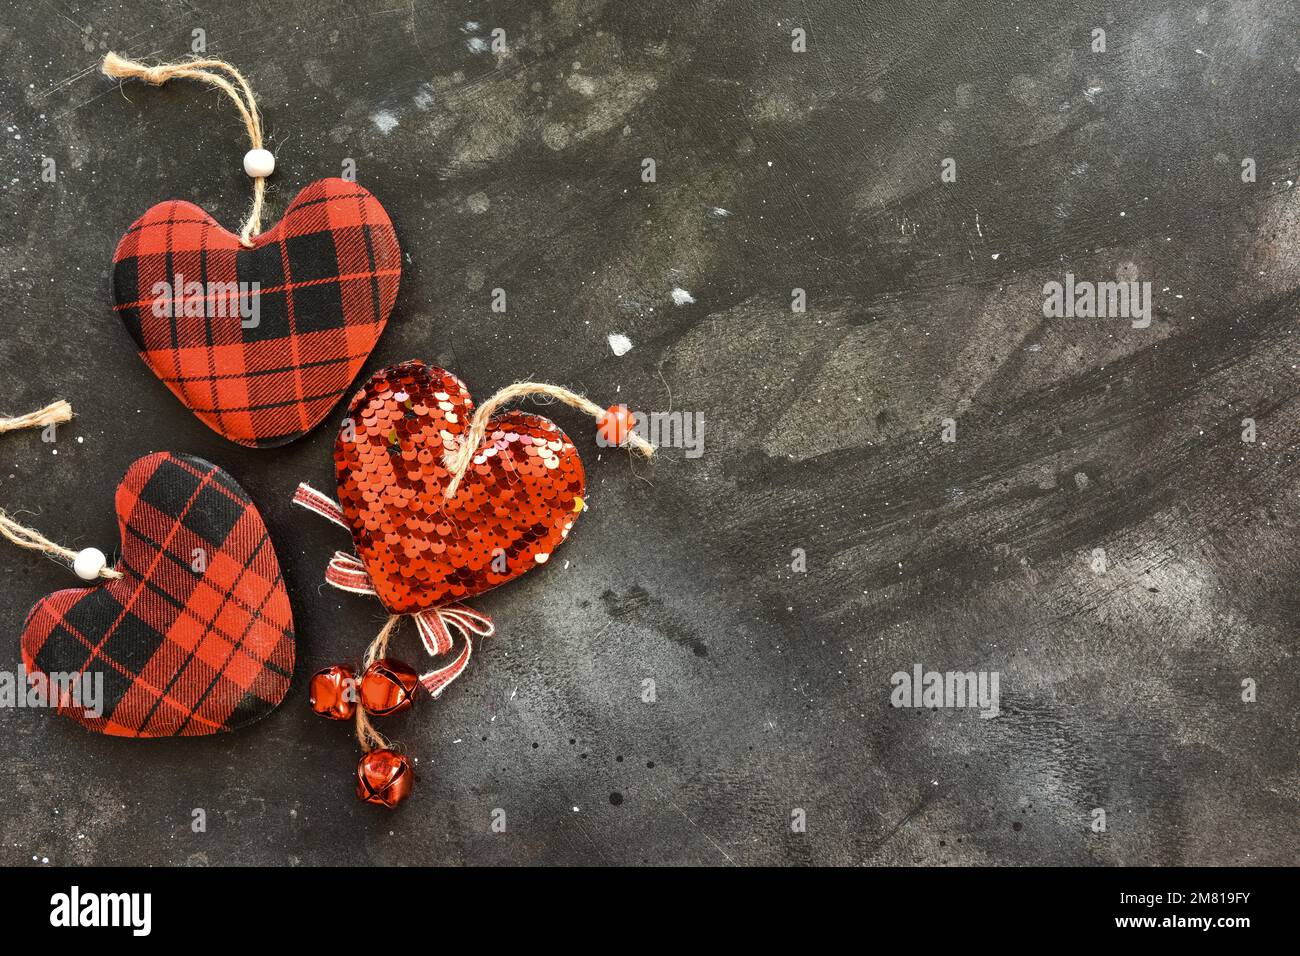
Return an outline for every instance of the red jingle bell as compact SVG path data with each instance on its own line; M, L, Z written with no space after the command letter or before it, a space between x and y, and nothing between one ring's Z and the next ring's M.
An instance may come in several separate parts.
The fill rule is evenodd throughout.
M383 658L372 663L362 675L360 689L361 704L368 713L377 716L386 716L400 712L410 707L413 703L415 690L419 683L418 673L404 662L389 658Z
M363 755L357 766L357 797L364 802L394 808L409 796L414 784L414 774L408 759L403 755L391 749L375 749Z
M355 713L357 700L356 680L352 670L344 665L334 665L317 672L310 680L309 689L309 703L314 713L333 720L351 720Z

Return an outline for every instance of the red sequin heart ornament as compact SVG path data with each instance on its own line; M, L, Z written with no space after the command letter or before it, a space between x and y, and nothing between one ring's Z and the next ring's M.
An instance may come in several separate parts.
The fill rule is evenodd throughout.
M378 372L355 396L336 442L335 459L339 503L302 484L293 501L352 532L357 555L336 552L326 572L326 581L346 591L377 596L392 615L365 655L366 672L407 673L387 655L388 645L402 616L412 615L427 652L436 658L452 655L450 661L419 677L419 683L435 698L466 669L475 637L493 634L492 620L460 603L547 562L584 509L585 474L575 446L551 420L516 410L496 413L512 400L538 395L580 409L598 420L600 444L629 445L648 457L654 450L635 430L635 417L625 406L603 409L568 388L523 382L507 387L476 408L464 384L448 371L413 360ZM357 772L363 784L374 776L376 754L391 754L387 740L371 725L370 716L381 717L408 706L404 683L400 707L390 706L378 687L372 705L364 693L355 713L358 740L366 754ZM332 718L345 716L325 698L344 668L337 665L316 675L323 694L316 711ZM409 794L409 784L384 800L375 799L368 784L358 786L361 798L392 807Z
M390 613L412 613L471 598L543 564L565 539L582 509L585 470L573 444L561 429L546 418L514 410L493 419L465 477L450 499L445 494L450 476L444 453L455 450L468 430L475 407L464 384L450 372L414 360L380 371L355 395L334 450L339 502L376 593Z

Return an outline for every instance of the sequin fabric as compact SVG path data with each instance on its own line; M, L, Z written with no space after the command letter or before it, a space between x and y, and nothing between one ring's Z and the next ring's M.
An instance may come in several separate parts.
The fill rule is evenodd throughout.
M474 597L546 562L568 534L583 506L584 470L576 448L560 428L546 418L514 410L493 419L467 473L452 498L443 496L450 475L442 460L445 451L454 450L470 427L474 406L465 385L452 373L415 360L380 370L354 397L336 443L335 460L339 501L361 557L382 603L392 613L411 613Z

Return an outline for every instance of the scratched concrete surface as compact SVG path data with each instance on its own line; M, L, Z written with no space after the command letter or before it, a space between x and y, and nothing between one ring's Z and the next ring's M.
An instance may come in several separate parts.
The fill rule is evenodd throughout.
M44 864L1024 864L1296 863L1300 783L1297 767L1297 286L1300 282L1299 12L1291 0L1125 4L1008 1L978 13L957 2L657 3L95 3L9 0L0 24L0 106L3 408L14 413L66 396L80 414L52 446L20 433L0 443L0 501L64 544L114 546L111 491L130 460L157 448L196 453L229 469L262 508L283 563L298 623L299 673L285 705L258 725L221 739L146 742L100 739L49 713L0 711L0 864ZM197 28L258 90L279 167L271 192L273 220L297 188L354 160L358 177L390 210L407 258L398 305L367 369L416 356L455 369L480 396L518 377L549 379L645 409L699 412L706 420L703 457L668 448L652 466L594 448L591 423L557 414L586 453L592 505L555 561L476 602L500 627L449 693L388 726L419 763L417 795L395 814L358 805L349 791L356 751L346 731L307 712L304 676L360 652L382 620L376 603L321 588L321 572L340 534L288 504L299 479L329 488L333 422L284 450L248 451L222 441L183 410L139 361L109 307L107 268L121 231L156 200L191 198L234 227L248 202L240 127L227 101L188 85L119 88L95 72L106 49L157 59L186 53ZM889 675L914 666L1000 673L1001 715L891 708ZM1043 318L1043 287L1065 277L1151 281L1154 321ZM26 608L72 578L52 561L2 547L0 613L12 668ZM791 289L807 290L807 313L791 312ZM490 311L493 288L507 289L507 313ZM57 182L42 182L42 158L56 160ZM656 160L657 182L641 181L642 159Z

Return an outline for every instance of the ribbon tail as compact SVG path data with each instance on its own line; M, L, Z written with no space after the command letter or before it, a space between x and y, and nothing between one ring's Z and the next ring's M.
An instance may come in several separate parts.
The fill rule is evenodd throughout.
M453 648L453 640L441 613L438 609L417 612L414 616L421 639L427 651L431 657L437 657L450 652Z
M464 640L463 647L451 662L420 676L421 685L434 697L438 697L447 686L464 672L472 656L474 636L484 637L491 636L496 630L490 618L464 605L455 604L421 612L415 615L422 639L431 655L436 657L451 651L453 647L452 630L458 631Z
M433 698L437 698L447 686L462 674L469 662L472 652L472 640L466 635L465 643L461 651L451 663L420 676L420 682Z
M341 508L337 502L303 482L299 484L292 499L293 503L313 512L350 532Z
M472 633L483 637L492 636L495 632L495 626L490 618L462 604L452 604L438 610L441 615L464 633Z
M369 596L378 596L372 580L364 564L354 555L336 551L327 568L324 576L327 583L343 591ZM337 502L303 482L296 488L292 502L351 532L340 506Z
M334 587L348 592L370 596L377 596L377 592L363 563L353 555L342 552L336 552L325 571L325 580Z

